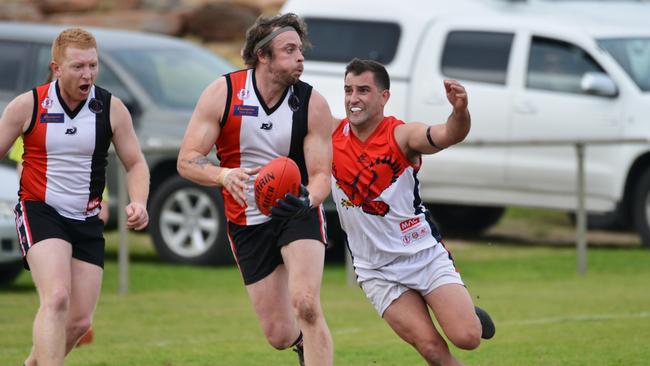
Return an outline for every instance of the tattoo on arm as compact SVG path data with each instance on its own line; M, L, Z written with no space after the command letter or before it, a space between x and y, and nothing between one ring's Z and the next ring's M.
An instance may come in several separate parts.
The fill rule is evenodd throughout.
M207 165L214 165L207 157L203 156L199 156L192 159L188 160L185 161L190 164L195 164L199 166L199 167L203 169Z

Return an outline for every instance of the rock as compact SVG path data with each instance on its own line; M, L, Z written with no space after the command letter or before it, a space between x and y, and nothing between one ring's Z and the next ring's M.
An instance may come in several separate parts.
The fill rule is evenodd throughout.
M272 15L277 14L286 1L284 0L234 0L238 3L256 7L261 10L264 14L268 15Z
M164 13L147 10L132 10L128 11L115 11L102 14L91 14L87 15L69 14L61 14L50 17L48 20L53 23L66 24L76 24L84 26L125 29L130 30L152 32L176 36L180 35L182 24L182 13L179 11L173 11Z
M143 0L100 0L99 9L101 11L107 11L126 10L137 9L141 7Z
M0 20L28 21L35 22L39 22L43 20L44 16L39 7L33 4L29 3L21 2L23 3L15 2L0 2Z
M35 0L34 2L45 14L64 13L75 13L92 11L97 9L100 0Z
M224 3L212 3L198 7L188 12L183 18L183 27L184 33L198 36L207 42L218 42L238 40L245 38L245 32L255 21L260 14L260 10L252 6L232 3L228 4Z

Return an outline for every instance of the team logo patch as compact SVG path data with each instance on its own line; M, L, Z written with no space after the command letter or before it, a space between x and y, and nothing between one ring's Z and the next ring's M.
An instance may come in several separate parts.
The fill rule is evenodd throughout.
M341 205L346 208L353 207L360 207L364 213L380 216L384 216L389 212L390 208L389 204L378 199L382 193L395 182L404 169L399 161L391 155L378 157L371 161L354 176L349 175L344 178L338 174L338 170L333 167L332 173L336 180L337 187L341 189L347 198L342 199Z
M43 100L41 104L42 108L46 109L50 109L53 106L54 102L51 98L47 97L47 98Z
M242 88L242 90L241 88L237 94L237 97L242 101L248 98L250 93L248 89Z
M89 102L88 106L91 112L95 113L96 114L102 113L103 109L103 103L99 100L95 98L92 98Z
M401 239L403 245L407 246L421 240L426 239L430 234L430 229L426 226L421 226L423 227L413 229L413 230L406 232L402 234Z
M260 129L265 130L271 130L273 128L273 124L272 121L267 121L269 122L262 123Z
M258 116L258 111L259 107L257 106L239 105L235 105L234 108L234 115L237 116Z
M297 112L300 108L300 100L295 94L291 93L291 94L288 101L289 108L290 108L292 112Z
M44 113L40 115L40 123L64 123L64 114L62 113Z
M414 218L412 218L402 221L400 224L400 229L402 232L406 231L416 225L419 224L420 220L419 216Z

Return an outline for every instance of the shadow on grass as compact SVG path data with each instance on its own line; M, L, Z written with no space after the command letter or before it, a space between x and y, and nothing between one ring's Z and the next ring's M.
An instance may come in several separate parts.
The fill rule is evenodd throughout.
M4 285L0 285L0 293L25 293L32 292L36 289L35 288L33 284L2 284Z

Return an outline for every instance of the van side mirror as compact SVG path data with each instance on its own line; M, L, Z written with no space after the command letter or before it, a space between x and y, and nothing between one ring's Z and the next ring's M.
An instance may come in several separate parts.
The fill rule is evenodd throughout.
M582 92L587 94L608 97L616 97L618 94L618 90L616 85L612 79L606 74L601 72L586 72L582 77L580 85Z

